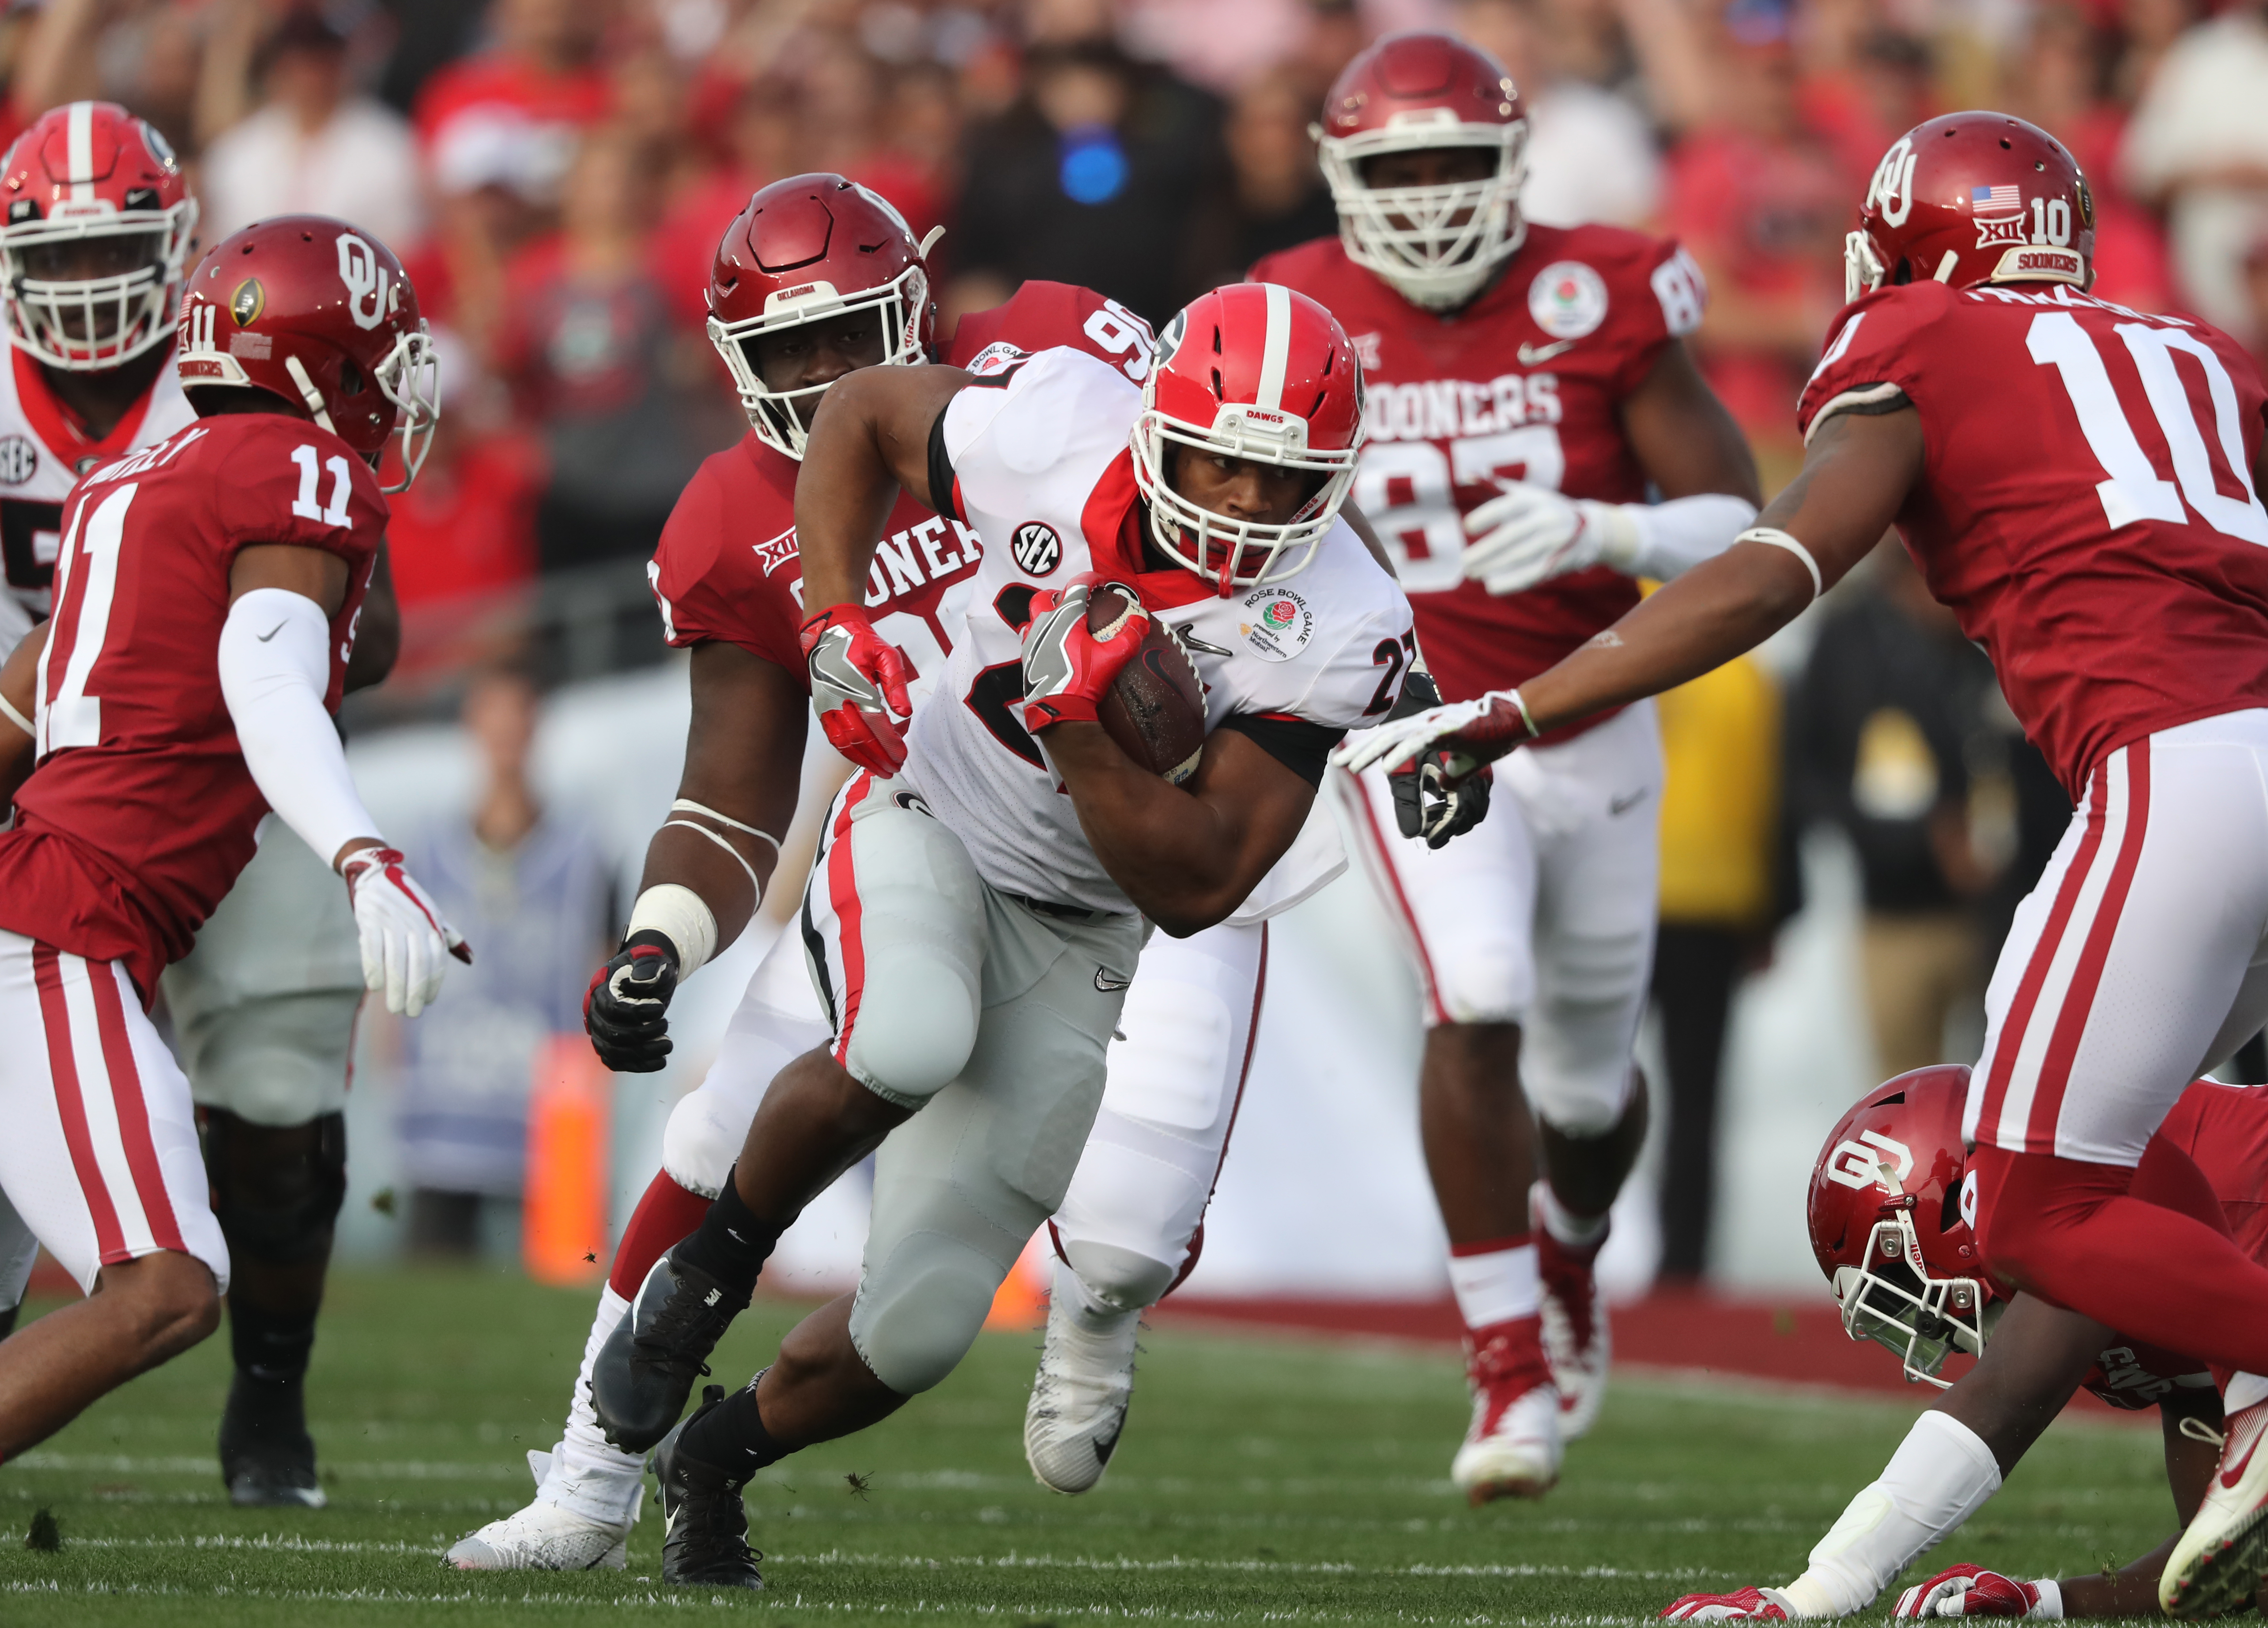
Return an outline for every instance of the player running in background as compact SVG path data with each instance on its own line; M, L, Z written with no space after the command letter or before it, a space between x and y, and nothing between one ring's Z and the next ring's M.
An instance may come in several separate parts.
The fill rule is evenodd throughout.
M351 911L328 866L286 828L274 826L194 947L162 977L164 999L200 1115L208 1169L233 1271L229 1307L236 1372L219 1434L223 1474L237 1503L320 1505L324 1501L305 1423L304 1380L333 1221L344 1191L343 1100L355 1015L364 991ZM0 657L48 615L63 497L85 472L167 438L195 420L173 366L177 302L198 210L161 135L114 104L79 101L43 114L0 162L11 201L0 235L0 299L11 347L0 381ZM345 681L349 692L382 679L398 645L398 618L381 549ZM0 1331L11 1325L37 1248L28 1230L0 1206Z
M1875 174L1848 250L1852 296L1799 408L1808 445L1803 472L1734 549L1649 600L1603 637L1528 684L1394 726L1363 761L1446 748L1471 762L1703 673L1762 641L1850 570L1895 521L1933 593L1991 656L2010 704L2077 805L2066 837L2016 917L1987 994L1988 1034L1965 1111L1979 1176L1979 1250L2002 1280L2129 1334L2232 1368L2225 1462L2162 1579L2161 1603L2176 1615L2223 1610L2252 1595L2268 1558L2268 1271L2210 1227L2126 1194L2149 1135L2193 1077L2260 1029L2268 1010L2268 511L2262 507L2264 390L2250 357L2228 337L2194 320L2146 315L2089 298L2094 206L2076 163L2053 137L2013 117L1973 112L1926 122L1894 144Z
M1463 701L1537 674L1638 603L1639 576L1666 578L1722 549L1756 517L1756 476L1743 438L1697 373L1681 338L1699 322L1705 292L1697 269L1675 243L1609 227L1544 228L1519 215L1528 125L1515 87L1494 60L1443 33L1382 39L1349 65L1330 92L1318 139L1342 233L1263 259L1250 275L1301 290L1337 315L1364 362L1372 427L1354 490L1361 508L1392 550L1442 696ZM1388 776L1343 779L1338 786L1382 907L1403 931L1421 983L1426 1038L1418 1089L1423 1145L1450 1243L1449 1274L1465 1323L1474 1413L1452 1475L1473 1500L1543 1493L1557 1477L1563 1441L1587 1430L1602 1403L1609 1350L1593 1272L1613 1201L1644 1142L1646 1101L1631 1055L1647 992L1655 914L1660 749L1651 705L1574 725L1505 769L1486 826L1451 847L1397 841Z
M62 518L52 617L0 667L0 696L29 728L6 740L0 779L13 795L15 825L0 837L0 998L11 1013L0 1084L11 1133L0 1141L0 1192L89 1295L0 1344L0 1458L48 1436L99 1396L211 1332L229 1278L229 1252L209 1202L187 1080L144 1012L162 968L182 954L254 851L261 818L271 809L334 863L353 901L367 983L413 1017L438 991L449 950L464 953L359 805L332 719L387 512L373 467L397 430L411 475L433 424L427 337L413 291L391 253L335 220L291 216L252 227L217 247L189 279L176 365L200 418L139 453L103 465L72 490Z
M2136 1340L1996 1281L1978 1261L1971 1224L1976 1184L1960 1129L1971 1071L1948 1065L1904 1074L1868 1094L1830 1131L1812 1177L1808 1220L1814 1251L1834 1288L1852 1338L1874 1338L1899 1357L1909 1377L1933 1382L1947 1356L1962 1351L1980 1359L1920 1416L1888 1465L1812 1551L1807 1571L1785 1587L1683 1596L1661 1614L1673 1621L1770 1620L1846 1616L1862 1610L1913 1561L1979 1509L2079 1388L2118 1408L2160 1410L2168 1479L2181 1521L2190 1520L2214 1472L2220 1411L2215 1377L2198 1360ZM2146 1146L2129 1194L2232 1233L2239 1247L2257 1261L2268 1251L2268 1092L2201 1080L2190 1085ZM1970 1565L1952 1566L1903 1592L1895 1616L2140 1617L2156 1614L2158 1580L2176 1540L2114 1573L2023 1581Z

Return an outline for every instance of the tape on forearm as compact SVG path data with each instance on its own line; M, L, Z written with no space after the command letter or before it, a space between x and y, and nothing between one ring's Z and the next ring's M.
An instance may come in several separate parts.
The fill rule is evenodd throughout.
M1809 1615L1842 1617L1863 1609L1906 1566L1968 1519L2001 1484L2001 1473L1988 1447L1971 1429L1940 1411L1921 1413L1878 1480L1860 1492L1810 1554L1807 1571L1787 1589Z
M644 931L658 932L667 938L679 954L678 977L681 983L714 954L718 935L717 919L708 904L693 889L678 883L662 883L644 889L636 900L625 938Z

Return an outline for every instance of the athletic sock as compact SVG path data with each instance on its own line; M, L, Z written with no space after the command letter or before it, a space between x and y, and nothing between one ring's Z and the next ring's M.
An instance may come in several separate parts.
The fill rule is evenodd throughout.
M1530 1191L1535 1215L1553 1240L1565 1249L1578 1251L1602 1244L1610 1222L1610 1213L1582 1218L1569 1211L1557 1197L1548 1180L1538 1180Z
M625 1452L607 1440L595 1416L591 1390L593 1368L598 1353L629 1310L629 1300L610 1285L603 1287L571 1397L570 1412L561 1441L553 1451L551 1467L538 1490L537 1499L608 1526L628 1526L635 1516L643 1486L644 1455Z
M1453 1291L1467 1330L1476 1331L1539 1314L1541 1300L1537 1249L1531 1234L1451 1245L1448 1268Z
M678 1247L678 1258L696 1266L721 1283L745 1293L752 1290L762 1266L777 1242L781 1229L753 1214L738 1195L733 1176L729 1174L718 1197L710 1206L698 1228Z
M761 1372L743 1388L687 1425L680 1439L681 1448L692 1460L724 1472L731 1479L743 1483L758 1471L796 1450L778 1444L764 1425L757 1406L756 1391L764 1373Z
M626 1300L634 1298L655 1262L671 1248L696 1231L708 1213L713 1201L682 1186L666 1171L658 1172L639 1200L618 1244L608 1282L614 1293Z
M239 1374L264 1389L298 1389L309 1367L317 1315L315 1311L277 1313L263 1310L232 1298L229 1308L232 1354Z

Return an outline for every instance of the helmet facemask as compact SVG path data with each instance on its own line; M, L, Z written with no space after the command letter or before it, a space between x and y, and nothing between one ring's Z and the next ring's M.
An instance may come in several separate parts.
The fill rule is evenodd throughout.
M1936 1377L1947 1359L1956 1352L1980 1356L1999 1308L1980 1278L1941 1278L1930 1277L1910 1213L1913 1200L1910 1197L1884 1205L1884 1217L1871 1230L1862 1266L1837 1268L1833 1285L1846 1333L1853 1339L1874 1340L1899 1357L1906 1379L1949 1389L1951 1382Z
M1461 123L1446 109L1396 114L1387 129L1342 137L1318 136L1319 160L1338 211L1342 242L1350 259L1384 280L1413 303L1428 309L1453 309L1472 298L1520 246L1526 228L1517 203L1525 176L1528 127L1524 119L1502 126ZM1379 188L1368 183L1364 166L1381 155L1446 148L1476 148L1494 152L1495 173L1478 180L1419 187Z
M1150 406L1138 416L1130 439L1136 485L1148 504L1151 540L1162 554L1211 583L1218 595L1285 581L1310 565L1321 541L1336 521L1354 476L1360 441L1345 450L1308 450L1306 421L1295 415L1230 401L1222 405L1211 427L1200 427ZM1234 519L1202 506L1174 489L1168 476L1170 446L1312 473L1320 477L1314 490L1290 520L1278 524Z
M165 210L118 212L106 202L60 205L55 216L0 228L0 283L4 283L7 324L13 342L43 364L67 372L98 372L114 368L151 350L171 335L186 255L196 219L196 203L186 199ZM91 260L107 263L92 275L65 275Z
M408 490L416 479L429 452L440 416L438 358L427 325L421 320L416 328L403 334L373 372L374 383L397 410L397 422L392 433L399 436L404 478L397 484L383 485L381 490L390 495Z
M929 298L926 273L919 264L909 266L889 284L842 296L824 281L770 297L763 314L730 324L711 315L707 333L731 375L745 414L758 438L799 462L808 438L803 407L815 410L818 398L835 381L783 392L767 387L752 358L752 345L759 336L868 310L879 311L884 334L883 365L908 365L926 361L920 342L921 317Z

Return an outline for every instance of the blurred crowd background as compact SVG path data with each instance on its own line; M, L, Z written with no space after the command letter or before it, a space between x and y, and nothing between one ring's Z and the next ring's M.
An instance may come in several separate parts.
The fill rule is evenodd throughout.
M1030 276L1090 284L1157 321L1263 254L1336 230L1307 129L1327 86L1367 41L1396 27L1446 26L1497 54L1520 83L1533 125L1524 209L1553 225L1601 220L1679 236L1707 274L1709 313L1694 343L1708 377L1752 438L1769 493L1793 473L1800 451L1792 405L1842 296L1842 239L1881 152L1907 127L1939 112L1986 105L2047 128L2089 174L2098 206L2096 292L2144 310L2192 311L2268 355L2268 5L2259 0L19 0L0 17L5 135L48 107L84 95L117 99L151 119L181 152L200 197L205 243L266 214L308 209L351 219L401 252L442 340L446 416L431 460L389 532L406 653L394 681L357 701L361 725L449 715L470 676L503 658L544 689L663 659L643 565L696 465L744 428L703 327L706 269L721 230L755 187L804 170L843 172L892 199L919 233L940 224L941 334ZM1891 549L1755 661L1742 662L1666 700L1670 762L1657 1023L1648 1041L1670 1109L1660 1151L1662 1266L1687 1278L1705 1269L1713 1188L1722 1188L1719 1077L1738 1055L1736 996L1821 888L1843 890L1843 961L1857 1028L1846 1094L1909 1065L1969 1058L1981 1035L1981 983L2010 911L2044 862L2068 811L2000 702L1989 669ZM490 780L468 852L509 850L546 826ZM470 684L474 734L492 760L496 688Z

